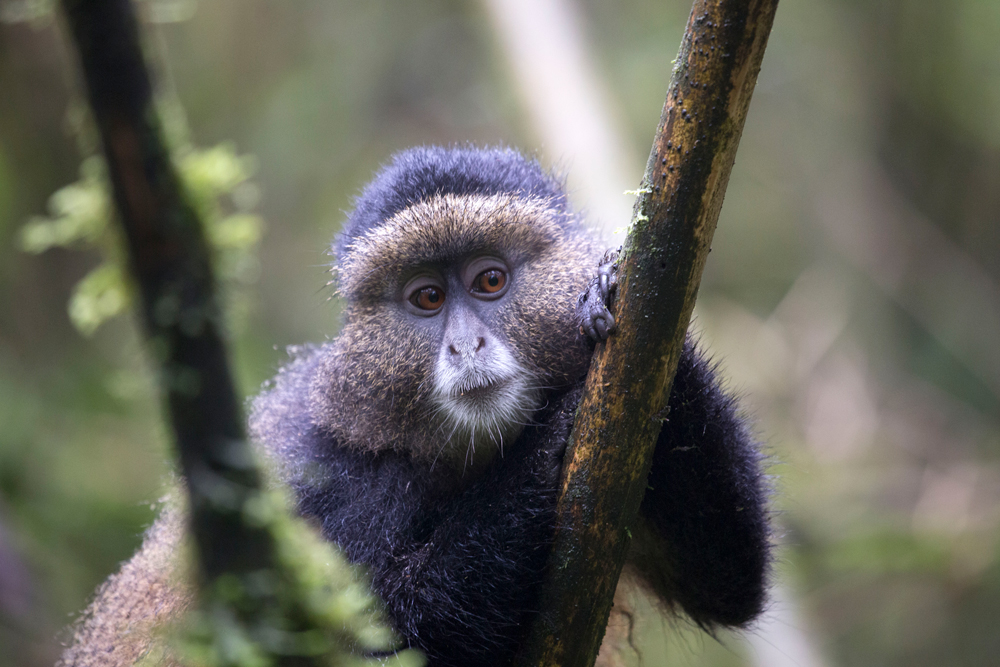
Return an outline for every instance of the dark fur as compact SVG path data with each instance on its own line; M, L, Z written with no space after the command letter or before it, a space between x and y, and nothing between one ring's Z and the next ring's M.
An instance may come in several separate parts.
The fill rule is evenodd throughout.
M573 306L595 272L602 252L568 208L560 183L511 150L421 148L399 154L364 191L334 250L347 307L343 334L323 346L295 349L294 360L255 402L251 422L255 436L275 452L297 494L300 512L319 521L325 536L340 545L351 559L368 566L376 590L405 641L424 650L434 665L502 665L515 653L536 607L552 525L561 459L593 345L581 333ZM690 342L682 357L659 440L629 558L641 577L669 605L677 605L704 628L746 625L762 610L769 560L766 490L758 450L731 397L721 389L713 368ZM521 279L498 311L497 323L521 363L547 387L544 403L518 438L487 466L474 470L434 457L445 437L426 409L427 362L437 353L434 344L385 303L408 262L448 261L480 246L489 251L527 252ZM384 239L371 240L387 224L394 231Z

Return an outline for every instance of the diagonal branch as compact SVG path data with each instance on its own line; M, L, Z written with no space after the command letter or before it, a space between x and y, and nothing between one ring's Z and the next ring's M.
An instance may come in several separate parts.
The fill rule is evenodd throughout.
M171 161L155 107L153 88L143 60L139 31L130 0L63 0L66 17L78 50L91 105L100 134L119 218L125 232L131 268L141 291L143 322L159 367L161 392L166 400L190 499L191 523L202 576L210 580L226 572L250 572L271 563L273 546L267 530L245 526L241 514L244 499L262 487L245 434L220 330L220 310L216 300L209 251L199 217L185 194Z
M632 224L620 258L616 309L617 333L595 353L564 466L563 486L557 512L557 528L540 614L519 664L528 665L590 666L596 658L628 546L628 526L634 522L644 493L653 449L682 347L778 0L695 0L679 53L633 215Z
M199 578L198 609L181 622L180 636L167 647L172 665L189 659L200 664L229 665L263 664L302 667L362 662L346 657L351 648L383 652L396 643L367 588L340 553L289 512L277 494L264 493L261 473L248 443L227 360L204 227L173 166L164 138L143 56L132 0L61 0L77 46L93 112L101 137L119 219L125 232L131 269L141 291L143 319L176 441L189 502L189 519ZM132 628L131 610L124 607L125 626L116 631L103 626L106 617L97 611L96 636L104 635L112 649L134 637L142 638L142 622ZM145 586L142 576L117 580ZM419 657L402 650L400 662L412 661ZM82 648L85 663L94 644ZM146 646L157 646L159 639L151 636ZM174 530L160 519L163 531Z

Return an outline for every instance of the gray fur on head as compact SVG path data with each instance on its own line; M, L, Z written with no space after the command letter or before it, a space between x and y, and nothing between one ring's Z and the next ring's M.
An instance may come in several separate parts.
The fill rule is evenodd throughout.
M372 228L379 226L413 204L427 200L437 195L478 196L504 195L547 201L558 222L568 227L575 227L578 220L569 208L562 180L543 169L536 160L527 159L516 150L502 147L479 148L472 146L446 148L435 146L422 146L399 152L379 171L357 199L353 210L332 248L332 255L342 259L355 239Z

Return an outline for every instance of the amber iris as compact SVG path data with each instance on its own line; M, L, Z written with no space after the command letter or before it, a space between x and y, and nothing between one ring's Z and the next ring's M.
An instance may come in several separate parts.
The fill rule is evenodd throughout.
M501 290L505 286L506 280L506 274L500 270L492 269L480 273L476 278L472 287L476 291L487 293L495 293Z
M444 303L445 295L443 291L435 287L425 287L417 292L412 298L412 302L418 307L424 310L435 310L441 307Z

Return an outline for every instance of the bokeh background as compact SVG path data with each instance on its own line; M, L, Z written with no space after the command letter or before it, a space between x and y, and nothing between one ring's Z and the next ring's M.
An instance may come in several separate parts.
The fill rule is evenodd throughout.
M1000 73L1000 4L992 0L786 0L779 8L701 289L695 323L741 394L773 458L780 547L774 601L766 619L749 633L710 639L682 621L647 620L641 634L643 665L979 666L1000 664ZM254 169L252 183L228 193L266 221L264 236L241 258L242 307L232 326L233 359L242 392L249 395L281 365L286 345L337 335L338 306L327 286L325 249L360 187L393 151L419 143L512 144L567 173L574 200L609 232L624 224L643 168L689 7L687 0L447 0L346 2L342 0L146 0L140 3L164 94L185 111L191 144L205 149L225 142ZM134 322L119 316L85 336L71 322L67 307L76 285L108 255L85 243L27 253L23 225L48 211L50 195L77 179L89 149L79 117L80 88L64 28L46 0L0 1L0 665L49 666L58 654L61 630L85 604L94 588L135 550L167 483L172 457Z

